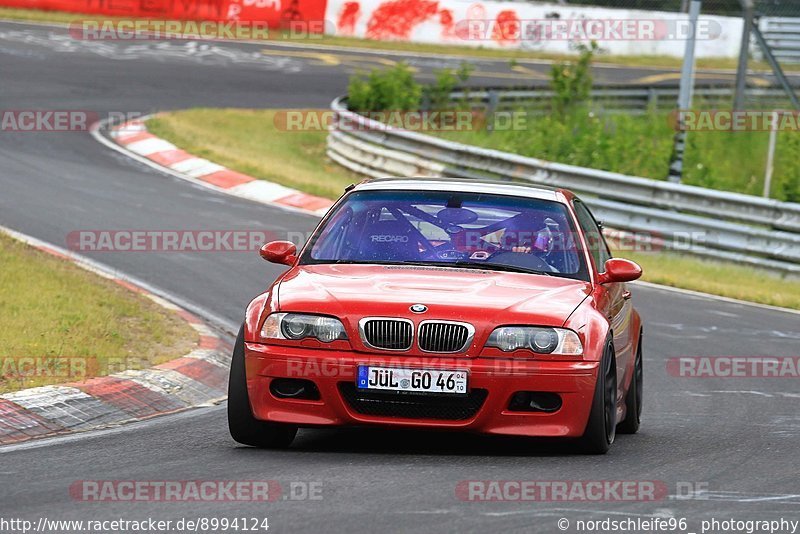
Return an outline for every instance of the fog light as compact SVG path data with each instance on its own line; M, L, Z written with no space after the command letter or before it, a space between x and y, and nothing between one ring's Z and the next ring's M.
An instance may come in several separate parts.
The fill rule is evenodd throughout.
M518 391L513 395L508 407L508 411L523 412L539 412L550 413L558 411L562 405L562 400L559 394L544 392Z
M320 394L318 388L312 381L303 379L278 378L271 381L270 386L270 391L275 397L283 399L289 399L316 400L320 399Z

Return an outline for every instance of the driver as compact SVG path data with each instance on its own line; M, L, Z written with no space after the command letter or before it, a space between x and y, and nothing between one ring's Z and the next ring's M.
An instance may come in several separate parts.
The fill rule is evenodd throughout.
M516 253L530 253L534 252L547 253L551 249L552 241L552 234L546 220L544 224L534 215L527 213L521 213L508 221L502 240L502 249Z
M533 237L524 243L515 245L511 247L511 251L517 253L527 253L538 252L546 254L551 250L553 239L550 229L547 227L535 233Z

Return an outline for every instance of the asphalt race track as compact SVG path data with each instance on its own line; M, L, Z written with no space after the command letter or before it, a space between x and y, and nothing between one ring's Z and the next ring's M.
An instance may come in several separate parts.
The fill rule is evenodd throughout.
M798 519L800 508L797 455L800 438L799 394L792 379L689 379L667 374L666 359L681 356L797 356L800 345L800 316L636 285L633 294L645 322L645 414L640 435L619 437L608 456L576 456L568 445L448 434L367 430L301 431L291 450L275 452L239 447L228 435L224 405L194 410L112 430L0 448L0 515L32 519L172 519L206 517L268 517L272 532L495 531L558 532L557 519L575 520L653 516L687 518L690 532L697 532L701 519ZM325 62L295 49L249 44L150 43L132 51L127 44L70 42L63 29L0 22L0 108L147 112L200 106L261 107L323 107L345 90L348 73L384 56L367 54ZM204 190L131 161L97 143L88 133L0 133L0 224L62 246L69 231L81 229L254 229L285 233L311 230L315 218ZM133 253L95 253L89 257L143 280L220 319L228 332L240 323L246 303L280 272L253 253ZM78 480L194 480L278 480L283 487L322 484L321 500L285 499L270 503L79 502L70 498L69 486ZM465 502L456 497L456 485L463 480L656 480L665 482L671 495L655 502ZM503 62L480 63L475 83L532 83ZM612 68L596 70L598 81L630 83L665 71ZM426 59L418 63L423 76L440 62ZM548 66L531 64L530 69L544 76Z

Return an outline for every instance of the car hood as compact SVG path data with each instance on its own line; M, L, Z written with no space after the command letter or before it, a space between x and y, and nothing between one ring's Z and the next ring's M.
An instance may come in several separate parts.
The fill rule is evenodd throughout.
M591 292L591 285L583 281L551 276L481 270L439 267L336 264L303 265L290 270L280 283L278 293L278 305L281 311L307 312L334 315L356 325L359 318L369 316L380 316L467 321L476 324L533 324L561 326L575 309ZM410 312L409 307L414 304L423 304L429 308L426 313L417 315Z

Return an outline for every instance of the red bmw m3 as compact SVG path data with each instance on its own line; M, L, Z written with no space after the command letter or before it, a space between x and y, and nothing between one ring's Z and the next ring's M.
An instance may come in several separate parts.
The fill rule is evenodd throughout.
M424 428L522 436L576 438L588 453L606 453L618 433L636 433L642 412L642 324L626 284L642 275L638 264L611 256L600 227L585 204L569 191L514 183L430 178L370 180L350 188L325 216L299 253L292 242L278 241L265 244L260 253L266 260L290 266L269 288L250 303L232 356L227 417L232 438L241 443L261 447L287 447L300 428L360 425Z

